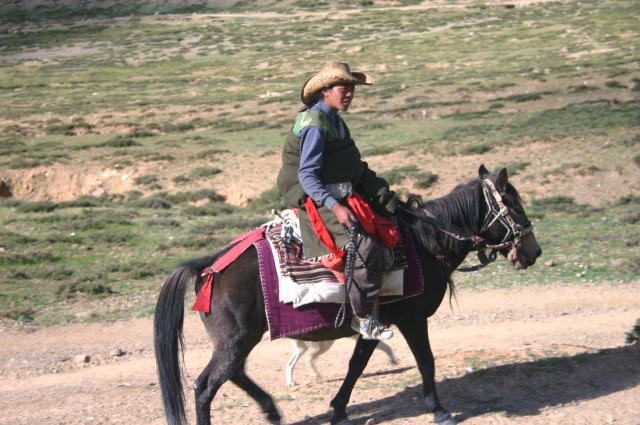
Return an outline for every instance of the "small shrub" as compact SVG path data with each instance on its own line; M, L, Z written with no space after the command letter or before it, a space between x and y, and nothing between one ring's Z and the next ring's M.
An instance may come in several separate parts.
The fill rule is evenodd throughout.
M278 189L274 187L260 194L258 198L254 199L249 202L247 207L253 211L258 212L270 211L271 209L282 210L286 209L291 207L287 203L282 195Z
M206 178L222 173L222 170L216 167L199 167L194 169L191 173L191 177L196 179L201 178Z
M503 169L506 168L508 172L509 176L514 176L518 174L531 164L525 161L523 162L513 162L506 165L500 165L494 168L493 172L497 174Z
M141 146L141 144L134 139L126 136L117 136L117 137L106 142L100 146L106 147L119 148L137 146Z
M0 317L12 320L19 322L30 322L34 320L35 312L31 307L12 307L0 309Z
M38 278L58 281L62 281L68 279L74 275L75 271L69 267L59 266L46 266L33 271L31 278Z
M616 202L615 201L614 205L633 205L640 204L640 196L634 195L628 195L621 198Z
M0 247L7 249L13 249L17 247L29 245L37 242L37 239L28 236L15 233L8 231L0 231Z
M582 176L588 176L593 175L598 172L603 170L598 167L593 165L587 166L589 167L579 169L576 174Z
M0 265L7 265L11 266L32 264L45 263L51 264L60 261L60 257L54 255L46 252L28 252L26 253L4 253L0 258Z
M16 206L16 210L23 213L51 212L58 208L59 204L48 201L37 201L35 202L24 202Z
M438 180L438 175L428 171L417 173L416 178L415 186L420 189L425 189L430 187L434 185Z
M57 119L48 121L47 126L45 130L48 134L61 135L73 136L77 135L76 130L86 131L91 130L93 126L85 122L83 118L79 117L80 118L74 118L70 123L66 124L61 121Z
M557 196L553 197L538 199L533 201L533 205L539 207L543 207L548 206L553 207L564 206L564 208L571 207L576 205L573 197L565 196Z
M530 93L518 94L500 98L495 99L495 101L512 101L518 103L537 100L541 99L543 95L550 94L549 92L543 92L541 93Z
M623 139L620 144L625 147L634 147L638 145L640 145L640 133L638 133L631 137Z
M55 292L57 296L66 299L70 299L76 297L77 294L98 295L110 295L116 293L108 286L100 283L78 280L73 282L69 282L59 285Z
M176 184L182 184L190 182L191 180L188 176L182 175L181 175L173 178L172 181Z
M582 85L573 86L569 86L569 91L572 92L581 92L592 91L597 90L597 87L586 85L588 84L580 84Z
M533 93L531 94L526 94L515 96L511 99L509 100L513 100L513 101L518 103L542 99L542 95L541 95L537 93Z
M143 197L145 195L140 191L136 190L132 190L125 193L126 197L126 199L130 201L134 201Z
M385 155L390 154L396 151L396 148L388 146L380 146L376 147L373 147L363 151L362 156L364 157L368 157L380 155Z
M406 165L408 166L398 167L394 168L384 173L381 173L381 176L386 179L390 186L393 186L401 183L405 179L411 176L416 174L418 171L418 167L415 165Z
M177 228L182 226L181 222L175 219L165 218L159 217L155 217L150 220L146 221L149 226L168 227L173 227ZM157 248L156 246L156 250L160 250Z
M151 153L151 154L142 155L141 160L146 162L161 161L168 161L170 162L176 159L173 155L169 154Z
M626 343L629 344L637 343L640 339L640 319L638 319L630 332L626 333Z
M147 198L141 198L134 201L132 203L133 206L139 208L162 209L168 209L172 208L172 204L168 201L162 198L156 197L149 197Z
M6 275L7 278L11 280L31 280L32 276L28 274L23 270L9 270L9 271Z
M557 213L559 212L573 214L586 214L597 211L597 208L586 205L580 205L575 203L574 198L566 196L557 196L533 200L532 205L533 209L532 213L546 212L551 213Z
M195 192L179 192L172 195L162 194L167 200L175 204L187 202L194 202L203 200L207 199L211 202L223 202L227 199L222 195L218 194L218 193L211 189L202 189Z
M23 203L24 201L10 197L5 199L0 200L0 207L5 208L14 208Z
M60 208L76 208L74 207L83 208L89 208L94 207L107 206L111 204L110 200L106 197L102 196L98 197L87 195L83 195L78 199L61 203Z
M151 175L145 175L137 177L134 179L134 183L138 185L150 186L158 182L158 176L153 174L149 174Z
M156 135L156 133L151 130L144 128L135 128L132 134L135 137L151 137Z
M204 151L200 152L196 155L194 155L194 158L201 159L201 158L212 157L221 154L229 153L229 150L225 149L213 148L212 149L202 150ZM210 144L212 141L208 139L203 143Z
M614 80L610 80L605 82L605 86L611 88L627 88L626 86Z
M482 154L492 150L493 146L491 144L485 143L487 144L482 144L466 146L460 149L460 153L465 155L476 154Z
M123 232L115 231L112 229L99 229L101 230L94 231L91 235L91 240L95 243L118 244L123 244L135 238L135 235L129 232Z

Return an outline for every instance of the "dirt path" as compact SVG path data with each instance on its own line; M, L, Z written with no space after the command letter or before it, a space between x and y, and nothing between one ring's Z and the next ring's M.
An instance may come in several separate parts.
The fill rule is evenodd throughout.
M439 393L444 404L465 424L597 424L638 425L638 402L640 398L640 351L637 346L624 346L625 335L640 316L640 281L631 284L563 285L481 290L462 289L453 310L445 304L431 321L431 343L436 356ZM165 424L156 380L150 319L109 324L77 325L44 329L25 334L0 333L0 424ZM248 373L275 397L287 424L316 424L328 422L328 404L340 384L354 341L340 340L317 362L325 380L316 383L303 360L296 369L297 387L286 387L284 367L292 349L288 340L261 343L249 358ZM432 416L422 414L419 403L421 391L418 373L404 340L399 337L390 341L400 364L391 366L382 352L375 353L365 375L356 387L349 411L356 423L415 424L431 423ZM230 383L224 385L214 403L214 421L238 424L266 424L256 405ZM209 359L210 346L196 315L189 314L186 321L187 347L186 363L192 381ZM187 397L190 422L195 423L190 388ZM119 348L125 355L113 356Z

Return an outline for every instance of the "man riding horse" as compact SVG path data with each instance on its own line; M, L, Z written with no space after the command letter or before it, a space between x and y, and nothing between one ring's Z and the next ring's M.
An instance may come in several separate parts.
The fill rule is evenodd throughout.
M348 285L348 295L353 314L352 328L366 339L384 340L392 337L394 333L378 320L376 312L385 264L385 250L394 247L400 240L398 231L392 223L380 216L393 213L398 205L398 197L389 187L388 182L375 174L362 159L346 125L338 112L347 112L354 97L356 85L372 85L374 80L367 74L351 71L347 63L328 63L321 71L311 77L302 87L301 96L304 107L298 114L284 145L282 157L283 163L277 179L277 184L288 203L297 209L300 222L304 258L319 260L343 280L346 272L354 284ZM350 236L357 253L353 270L345 270L345 259Z

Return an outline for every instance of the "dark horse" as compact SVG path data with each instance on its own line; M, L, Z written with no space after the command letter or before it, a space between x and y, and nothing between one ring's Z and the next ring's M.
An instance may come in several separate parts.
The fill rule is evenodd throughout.
M428 337L427 318L436 312L448 288L454 290L451 275L471 251L482 253L490 247L493 258L498 251L520 270L533 265L541 252L516 190L509 182L506 168L496 175L480 166L479 178L459 185L448 195L421 205L417 203L403 203L397 214L399 221L411 236L419 256L425 280L424 294L380 306L380 318L386 325L394 324L405 338L416 360L423 382L423 404L426 411L434 413L435 423L449 425L458 423L441 404L436 393L434 360ZM229 380L247 392L260 406L270 422L279 423L280 415L272 398L245 374L245 359L268 329L256 250L250 247L216 278L211 297L211 314L200 313L204 325L214 344L213 357L194 383L197 424L211 424L211 404L220 387ZM183 328L185 293L190 282L195 279L196 294L204 282L199 273L225 252L225 248L210 256L189 260L179 265L166 280L160 293L155 313L154 332L156 359L163 404L169 425L186 423L184 394L181 379L182 366L180 359L184 349ZM331 424L352 423L345 411L354 385L364 370L378 342L359 338L350 361L347 374L340 389L329 405L334 409ZM328 328L293 337L299 339L317 341L341 338L354 334L346 320L342 327Z

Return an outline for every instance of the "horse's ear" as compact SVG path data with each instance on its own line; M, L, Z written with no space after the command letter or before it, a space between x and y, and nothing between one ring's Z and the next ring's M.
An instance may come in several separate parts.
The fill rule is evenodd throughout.
M508 181L508 176L507 169L503 168L499 173L498 177L495 183L496 188L499 192L503 193L505 192Z
M490 173L489 172L485 167L483 163L479 168L479 171L478 171L480 179L484 180Z

